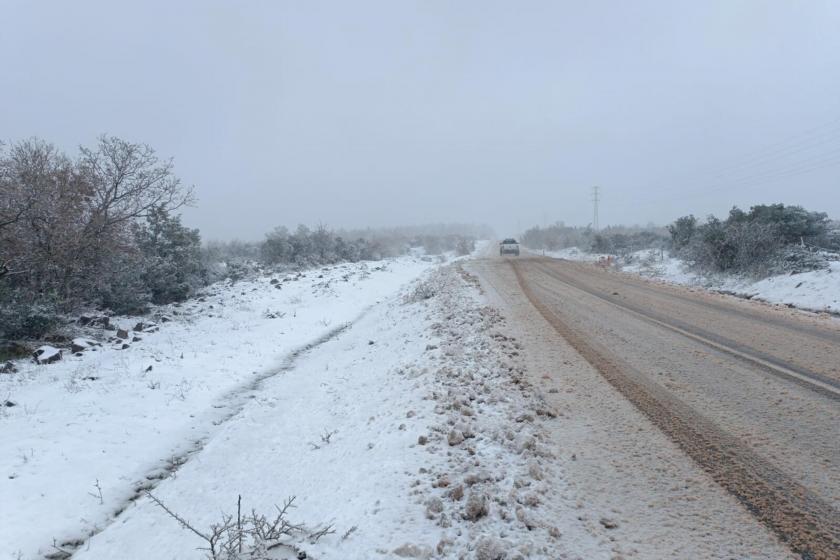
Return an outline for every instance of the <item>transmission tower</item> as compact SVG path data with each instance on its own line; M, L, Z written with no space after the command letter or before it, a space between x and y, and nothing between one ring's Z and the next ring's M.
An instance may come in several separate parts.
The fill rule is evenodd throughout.
M592 199L594 207L593 208L593 227L595 231L599 231L599 217L598 213L599 197L599 187L597 186L592 187L593 193Z

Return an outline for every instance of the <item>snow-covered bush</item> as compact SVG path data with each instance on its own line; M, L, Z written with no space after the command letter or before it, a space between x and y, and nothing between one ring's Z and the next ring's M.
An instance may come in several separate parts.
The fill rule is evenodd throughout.
M181 223L179 216L172 216L163 208L154 208L143 223L135 225L134 236L144 265L142 277L143 283L151 295L151 302L159 304L183 300L207 282L201 256L201 244L198 230L184 227Z
M710 215L705 224L698 225L693 216L687 216L679 219L669 227L673 249L696 270L703 273L731 273L756 277L795 271L800 272L826 267L824 254L809 250L809 246L824 246L831 243L829 221L825 213L808 211L798 206L786 206L782 204L752 206L748 213L734 206L724 221Z
M192 200L191 189L183 188L173 173L172 161L160 160L151 147L103 135L94 148L81 148L78 158L70 158L55 147L36 138L14 144L0 154L0 311L3 315L3 337L41 337L57 320L55 313L72 311L82 305L105 307L124 311L142 309L150 299L159 302L181 299L201 280L197 232L183 228L171 212Z
M17 340L38 339L46 334L59 324L59 316L55 304L46 299L36 303L19 292L5 294L0 289L0 340Z
M832 254L819 251L814 251L810 250L806 247L796 246L790 246L784 248L777 252L769 266L769 273L772 275L787 274L796 274L816 270L824 270L829 268L829 262L838 258L837 254Z

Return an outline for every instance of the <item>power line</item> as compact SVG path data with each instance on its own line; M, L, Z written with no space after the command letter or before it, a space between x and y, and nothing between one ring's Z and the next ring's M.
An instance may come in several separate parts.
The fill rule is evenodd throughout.
M683 182L681 186L687 185L700 186L700 190L687 190L677 195L667 196L655 196L640 204L644 206L655 203L681 199L697 198L715 192L726 190L744 190L758 186L770 181L802 175L815 171L840 165L840 143L836 142L840 137L840 116L821 125L778 142L773 143L755 152L739 163L720 168L710 173L701 173ZM700 185L701 181L707 181L706 186Z
M744 168L760 165L768 160L775 161L810 148L816 147L840 138L840 116L823 124L767 145L762 148L744 155L737 161L722 166L710 168L707 172L700 174L700 177L709 176L717 177L726 175Z

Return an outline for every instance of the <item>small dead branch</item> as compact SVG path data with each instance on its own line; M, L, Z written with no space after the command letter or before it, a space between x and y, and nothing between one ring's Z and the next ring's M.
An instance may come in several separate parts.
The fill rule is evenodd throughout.
M331 441L331 437L337 433L338 433L338 430L329 431L325 429L323 433L319 436L322 444L317 444L313 442L309 442L309 444L312 448L312 450L316 450L321 449L322 445L328 445Z
M209 533L196 529L195 526L172 510L148 491L146 495L184 528L198 536L208 544L201 549L206 551L208 560L268 560L273 557L269 552L279 547L284 547L306 557L298 545L306 540L312 543L327 535L335 533L333 525L319 526L310 530L303 524L291 523L288 518L289 511L294 507L295 496L287 498L281 507L275 505L276 513L270 516L258 513L253 508L248 516L242 514L241 494L237 499L237 517L223 513L221 522L211 526Z
M316 542L321 538L327 535L336 533L334 527L331 523L319 529L313 530L308 536L310 543L314 544Z
M171 510L160 500L150 492L146 492L147 497L151 500L168 514L181 524L182 528L189 530L204 540L209 542L209 537L199 531L187 521Z
M95 487L97 491L96 493L92 492L88 492L89 495L95 498L99 498L100 505L104 505L104 501L101 487L100 482L97 477L94 487Z

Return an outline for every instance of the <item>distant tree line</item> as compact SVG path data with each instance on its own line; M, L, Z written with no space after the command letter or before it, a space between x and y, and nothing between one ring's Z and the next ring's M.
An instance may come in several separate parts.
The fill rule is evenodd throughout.
M475 249L475 237L468 233L441 233L431 229L397 228L382 230L333 231L321 225L314 229L300 224L293 233L284 227L279 227L268 234L260 246L260 258L266 265L284 265L313 266L343 262L355 262L365 260L378 260L404 254L413 248L422 248L427 255L436 255L450 250L461 256L470 253Z
M267 235L260 248L260 257L265 264L292 264L300 266L308 266L330 264L341 262L356 262L362 260L378 260L388 255L378 243L359 238L348 240L322 225L313 230L304 225L299 225L294 232L290 232L284 227L278 227Z
M596 231L589 227L566 226L562 222L545 227L537 226L527 230L523 235L521 241L523 245L532 249L553 251L573 247L592 253L605 253L623 255L647 248L665 248L668 243L667 230L651 225L646 227L636 226L612 226Z
M755 276L763 276L788 272L800 272L826 267L827 261L822 251L840 251L840 229L825 213L809 211L799 206L787 206L783 204L755 205L748 212L734 206L724 220L711 215L702 224L692 215L681 217L668 227L674 253L686 260L696 271L707 273L731 273Z

